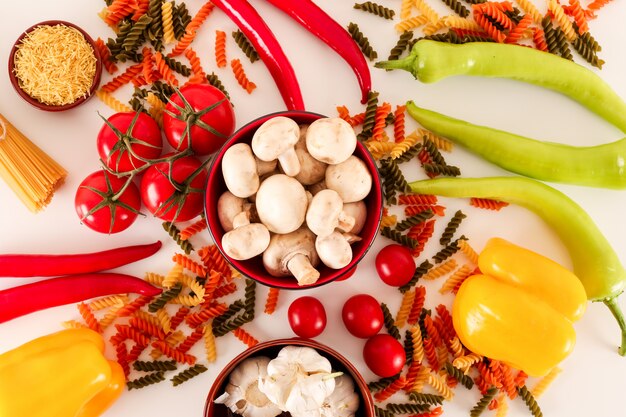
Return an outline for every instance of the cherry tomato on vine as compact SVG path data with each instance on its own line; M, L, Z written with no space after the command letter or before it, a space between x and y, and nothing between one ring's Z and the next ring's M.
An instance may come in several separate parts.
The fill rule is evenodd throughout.
M200 214L203 208L203 198L207 175L205 164L191 156L183 156L168 162L155 163L145 171L140 185L141 197L144 205L154 216L167 221L186 221L192 219ZM174 157L171 154L163 157ZM171 178L167 177L171 174Z
M75 197L75 209L82 223L95 231L112 234L125 230L135 221L141 207L140 195L136 185L131 182L124 191L120 192L126 183L126 178L118 178L102 170L91 174L82 181L77 190Z
M288 317L290 325L295 334L304 338L312 338L318 336L325 329L327 321L326 313L324 307L320 301L316 298L308 296L304 296L297 299L292 302L288 310Z
M98 133L97 146L99 156L109 169L115 172L127 172L144 166L146 162L136 157L147 159L154 159L160 156L163 144L160 128L153 118L142 112L124 112L115 114L108 118Z
M369 294L359 294L349 298L344 304L342 311L342 319L347 330L353 335L360 338L368 338L377 334L381 329L384 322L384 318L382 310L377 300Z
M163 126L166 137L171 146L180 151L187 149L189 144L189 131L191 139L191 147L194 153L200 155L207 155L217 151L234 131L235 119L233 108L230 102L220 90L208 84L192 84L180 89L180 93L174 93L166 107L166 111L163 116Z
M382 281L388 285L393 286L401 286L407 284L414 275L416 268L415 262L409 249L404 246L397 244L391 244L382 249L376 256L375 263L377 272Z
M406 359L406 354L401 344L393 337L387 334L379 334L369 338L364 347L363 354L365 362L372 372L381 377L390 377L399 373L405 365Z

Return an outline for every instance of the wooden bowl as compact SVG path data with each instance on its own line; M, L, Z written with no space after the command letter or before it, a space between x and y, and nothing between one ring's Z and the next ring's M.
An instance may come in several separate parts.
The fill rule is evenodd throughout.
M8 64L9 75L11 83L15 90L23 99L36 108L47 111L55 112L68 110L77 106L85 102L93 96L100 82L102 71L102 60L94 41L83 29L70 22L58 20L50 20L35 24L27 29L18 37L13 46L10 53ZM96 59L96 69L93 81L89 91L88 95L79 98L71 103L63 105L50 105L43 103L32 97L21 88L17 77L14 71L14 57L19 45L24 37L30 32L40 26L55 26L62 25L71 27L79 31L92 48Z
M230 373L244 360L250 357L259 356L275 357L282 348L288 345L310 347L316 350L330 361L333 371L341 371L353 379L355 390L360 400L359 407L354 417L375 417L374 403L370 392L364 379L356 369L347 359L331 348L315 341L309 339L293 338L275 340L259 344L245 351L236 357L223 369L214 382L207 397L204 412L204 417L230 417L236 415L229 408L222 404L217 404L213 401L224 393L227 385Z
M367 218L363 229L359 235L362 240L351 245L353 253L353 259L347 266L341 269L332 269L325 266L321 263L318 267L321 276L315 284L299 286L294 277L274 277L265 270L260 256L244 261L234 260L225 253L221 244L222 237L225 233L219 221L217 213L217 202L222 193L227 190L223 177L221 165L224 154L230 146L242 142L250 144L253 135L257 128L266 121L277 116L289 117L299 124L309 124L318 119L327 117L319 114L303 111L285 111L266 115L252 121L235 132L223 146L213 160L210 167L205 195L205 212L209 231L216 245L220 251L233 267L245 276L255 280L260 283L268 286L286 289L306 289L326 284L335 280L345 279L354 273L355 268L367 252L377 236L382 214L382 192L380 178L375 162L368 150L361 142L357 142L356 150L353 154L363 160L372 176L372 189L364 201L367 207Z

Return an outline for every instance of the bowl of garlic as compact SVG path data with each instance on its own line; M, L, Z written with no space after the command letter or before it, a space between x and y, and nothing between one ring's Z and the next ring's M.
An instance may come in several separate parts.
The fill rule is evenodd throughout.
M382 214L382 190L375 162L365 146L357 140L353 127L341 118L328 118L318 114L304 111L288 111L266 115L247 124L232 135L215 157L210 167L205 197L205 212L209 231L217 247L236 270L265 285L289 289L312 288L350 275L371 246L377 234Z
M255 417L375 417L374 405L371 395L363 378L349 361L340 354L326 346L312 340L294 338L276 340L259 344L247 350L232 360L217 377L208 395L204 412L204 417L223 417L230 416Z

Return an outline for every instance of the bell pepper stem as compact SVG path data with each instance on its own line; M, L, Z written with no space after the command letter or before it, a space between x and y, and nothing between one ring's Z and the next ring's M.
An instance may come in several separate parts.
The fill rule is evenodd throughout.
M415 56L410 55L405 58L396 60L381 61L377 62L373 65L377 68L386 69L402 69L411 72L415 61Z
M610 298L603 301L604 303L609 309L617 321L621 331L621 338L622 338L620 347L618 349L618 353L622 356L626 356L626 323L624 319L623 313L621 309L617 303L617 296Z

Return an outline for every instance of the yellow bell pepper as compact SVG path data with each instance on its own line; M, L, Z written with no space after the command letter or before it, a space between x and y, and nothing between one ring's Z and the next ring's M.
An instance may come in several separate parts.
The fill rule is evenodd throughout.
M488 241L486 246L479 256L478 263L481 274L474 275L465 280L459 289L453 305L453 325L462 343L471 351L505 363L534 376L545 375L571 352L575 343L575 332L572 324L585 313L587 299L583 285L573 273L557 263L543 256L499 238L493 238Z
M103 355L104 343L100 335L90 329L68 329L36 339L5 353L0 356L0 416L57 417L95 417L105 411L120 395L125 385L125 378L121 366L116 362L107 360Z

